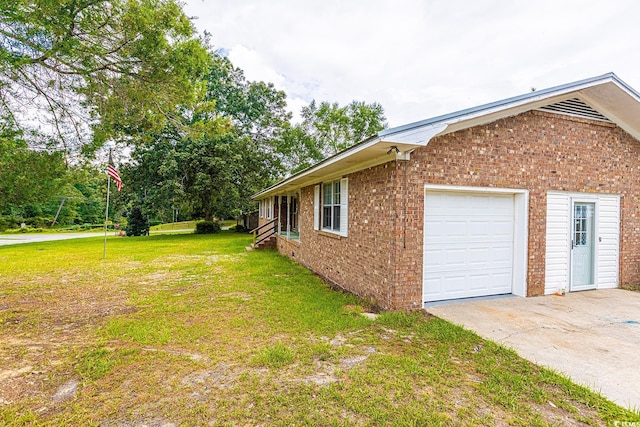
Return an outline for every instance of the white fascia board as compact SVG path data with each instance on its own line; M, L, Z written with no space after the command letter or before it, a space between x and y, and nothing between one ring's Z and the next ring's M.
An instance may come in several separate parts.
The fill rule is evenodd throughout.
M395 144L402 145L402 147L397 147L403 152L420 147L426 146L432 138L445 132L449 124L448 122L434 123L436 124L406 130L382 136L383 141ZM409 147L404 147L405 144Z
M335 178L364 169L395 160L406 160L410 151L422 146L426 146L433 137L443 132L447 128L447 123L439 123L434 125L410 130L389 135L375 137L370 140L352 147L308 169L254 195L252 199L259 199L280 193L286 190L291 190L329 179ZM395 146L399 151L398 155L390 156L388 151Z
M302 186L295 183L307 181L307 178L315 176L322 176L322 170L342 161L354 155L370 148L380 142L380 137L375 137L369 141L356 145L342 152L302 171L252 196L252 199L256 200L261 199L269 195L276 194L286 188L298 188Z

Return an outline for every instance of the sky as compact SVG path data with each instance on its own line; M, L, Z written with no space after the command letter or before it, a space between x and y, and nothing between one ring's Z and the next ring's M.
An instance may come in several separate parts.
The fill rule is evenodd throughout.
M380 103L384 108L389 126L393 127L526 93L533 88L542 89L612 72L636 90L640 92L640 1L634 0L385 0L185 0L184 10L200 32L209 31L213 48L229 57L232 63L243 70L248 80L270 82L287 93L289 108L297 119L301 108L312 100L335 102L344 105L354 100Z

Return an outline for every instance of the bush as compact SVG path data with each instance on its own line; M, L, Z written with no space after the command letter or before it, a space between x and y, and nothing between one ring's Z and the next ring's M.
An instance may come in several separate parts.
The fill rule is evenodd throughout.
M47 225L51 224L52 220L46 218L41 216L36 216L38 217L30 217L26 218L24 222L25 222L27 226L30 226L34 228L43 228Z
M221 231L221 226L218 222L208 221L200 221L196 222L196 226L195 233L198 234L212 234L217 233Z
M235 227L235 231L241 233L248 232L249 230L241 224L237 224Z
M12 228L4 230L8 233L24 233L22 234L29 233L41 233L45 231L43 228L35 228L28 226L29 227L19 228Z
M140 208L134 207L128 217L128 223L125 230L127 236L141 236L149 234L149 223L143 214Z
M0 231L4 231L8 229L16 229L20 227L20 225L23 221L23 219L21 218L16 217L12 216L0 216Z

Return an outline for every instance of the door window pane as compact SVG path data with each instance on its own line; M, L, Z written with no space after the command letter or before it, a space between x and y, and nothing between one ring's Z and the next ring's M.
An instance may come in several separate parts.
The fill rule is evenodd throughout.
M583 246L589 244L588 237L589 239L588 226L589 217L590 212L587 205L574 205L574 244L577 246Z

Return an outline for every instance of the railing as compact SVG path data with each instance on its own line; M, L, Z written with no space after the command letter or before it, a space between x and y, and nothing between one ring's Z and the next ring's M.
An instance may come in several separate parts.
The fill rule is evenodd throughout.
M260 230L270 225L274 225L278 218L275 218L270 221L252 230L253 236L253 245L254 247L263 241L269 238L273 235L276 234L276 230L275 226L267 229L261 232Z

